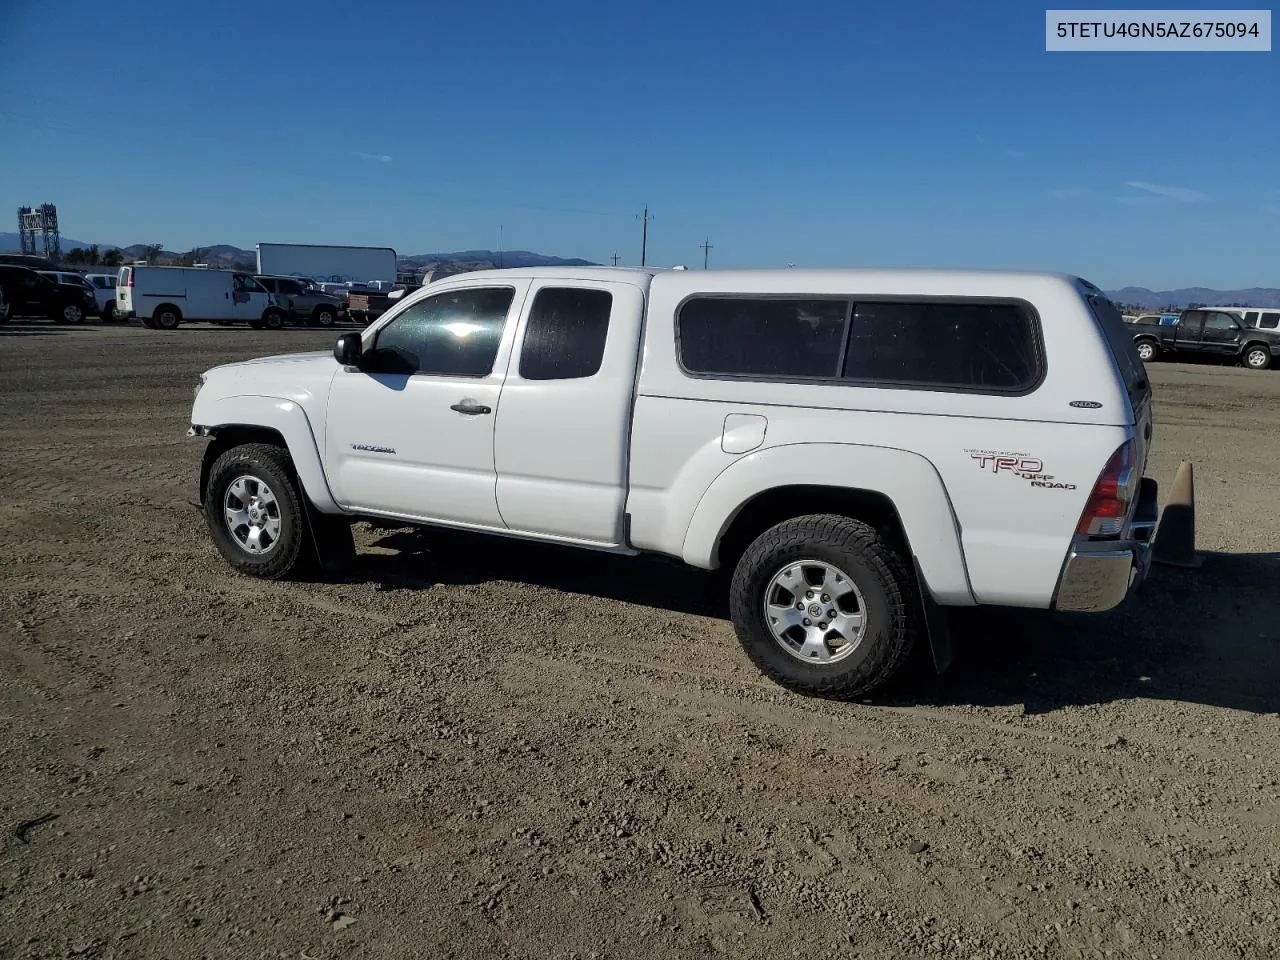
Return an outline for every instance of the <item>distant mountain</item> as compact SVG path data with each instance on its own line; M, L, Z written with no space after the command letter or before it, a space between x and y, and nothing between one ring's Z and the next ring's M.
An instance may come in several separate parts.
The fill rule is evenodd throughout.
M0 232L0 252L16 253L21 251L21 234ZM89 247L90 243L63 237L60 242L64 253L76 247ZM110 249L112 245L100 245L101 250ZM38 236L37 245L41 243ZM40 253L44 251L41 246Z
M1153 291L1144 287L1126 287L1121 289L1107 292L1107 296L1115 303L1147 309L1156 309L1167 306L1184 308L1192 304L1211 306L1234 306L1280 307L1280 289L1259 287L1229 290L1195 287L1161 291Z

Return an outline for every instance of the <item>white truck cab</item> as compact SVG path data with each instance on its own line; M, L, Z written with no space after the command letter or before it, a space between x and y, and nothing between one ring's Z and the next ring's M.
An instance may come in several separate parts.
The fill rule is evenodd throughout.
M1146 576L1156 512L1156 483L1142 476L1151 439L1150 389L1124 321L1095 286L1067 275L967 271L859 270L660 271L610 268L540 268L475 272L440 281L404 297L366 330L340 336L333 352L267 358L216 367L201 376L189 433L209 438L199 488L212 538L233 568L257 577L290 577L308 561L350 551L349 521L362 518L447 526L628 554L655 552L699 568L731 570L730 609L741 646L766 674L789 688L838 696L860 696L888 681L922 637L932 644L940 667L947 655L932 612L939 606L1005 605L1086 612L1112 609Z

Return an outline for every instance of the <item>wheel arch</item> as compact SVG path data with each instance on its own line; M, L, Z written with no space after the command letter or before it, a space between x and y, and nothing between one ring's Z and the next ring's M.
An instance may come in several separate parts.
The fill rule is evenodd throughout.
M909 451L861 444L784 444L738 459L712 482L696 506L684 539L682 559L693 566L711 570L735 561L747 544L767 528L790 517L816 513L837 513L872 524L901 551L907 565L915 564L930 594L943 604L970 605L974 602L962 551L959 527L942 479L930 460ZM886 477L893 479L893 494L881 488Z
M226 450L245 443L266 443L284 448L289 454L297 480L305 496L316 509L327 514L344 514L334 499L328 485L318 444L306 412L295 402L279 398L238 396L219 400L208 409L197 409L192 429L195 433L211 438L202 458L199 495L202 506L209 470L213 462Z

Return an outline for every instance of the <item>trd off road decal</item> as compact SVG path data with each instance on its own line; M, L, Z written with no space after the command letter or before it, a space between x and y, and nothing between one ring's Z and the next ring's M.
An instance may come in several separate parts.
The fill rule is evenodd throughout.
M1046 473L1043 460L1020 452L966 449L967 453L978 467L993 474L1009 474L1029 482L1032 487L1048 489L1076 490L1076 484L1058 481L1054 476Z

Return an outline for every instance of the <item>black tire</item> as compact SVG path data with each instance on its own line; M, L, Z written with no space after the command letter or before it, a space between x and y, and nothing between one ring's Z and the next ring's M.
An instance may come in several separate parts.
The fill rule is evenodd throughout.
M69 303L63 305L59 310L60 316L63 323L80 325L85 323L86 319L86 312L79 304Z
M819 514L791 518L765 531L745 551L734 570L730 592L730 612L740 644L757 667L773 681L796 692L838 699L849 699L867 695L889 681L908 662L920 631L918 605L913 599L913 581L903 560L870 525L841 515ZM784 641L775 638L764 616L767 594L775 577L791 565L802 566L804 561L828 564L847 576L859 592L863 626L856 643L841 658L825 663L811 663L784 648Z
M336 312L333 307L321 306L315 309L312 316L312 321L314 325L324 328L332 327L336 321Z
M267 310L262 317L262 325L269 330L281 330L285 324L286 319L284 314L278 310Z
M234 570L250 576L273 580L284 579L301 572L311 555L309 530L303 497L286 450L274 445L253 443L237 446L220 455L210 469L204 496L204 510L206 521L218 550ZM279 521L278 536L256 554L241 544L240 538L253 529L246 526L237 527L243 534L233 533L225 514L228 491L240 478L253 478L260 492L264 483L272 495L277 509L273 517Z
M1135 344L1139 357L1144 363L1156 361L1159 356L1159 349L1156 343L1150 340L1142 340Z
M1253 343L1246 345L1242 353L1242 363L1250 369L1263 370L1271 366L1272 358L1269 346L1261 343Z
M165 304L157 308L152 317L155 328L170 331L177 329L181 322L181 314L176 306Z
M101 318L103 322L111 322L117 319L116 314L116 304L115 300L110 300L106 305L102 313Z

